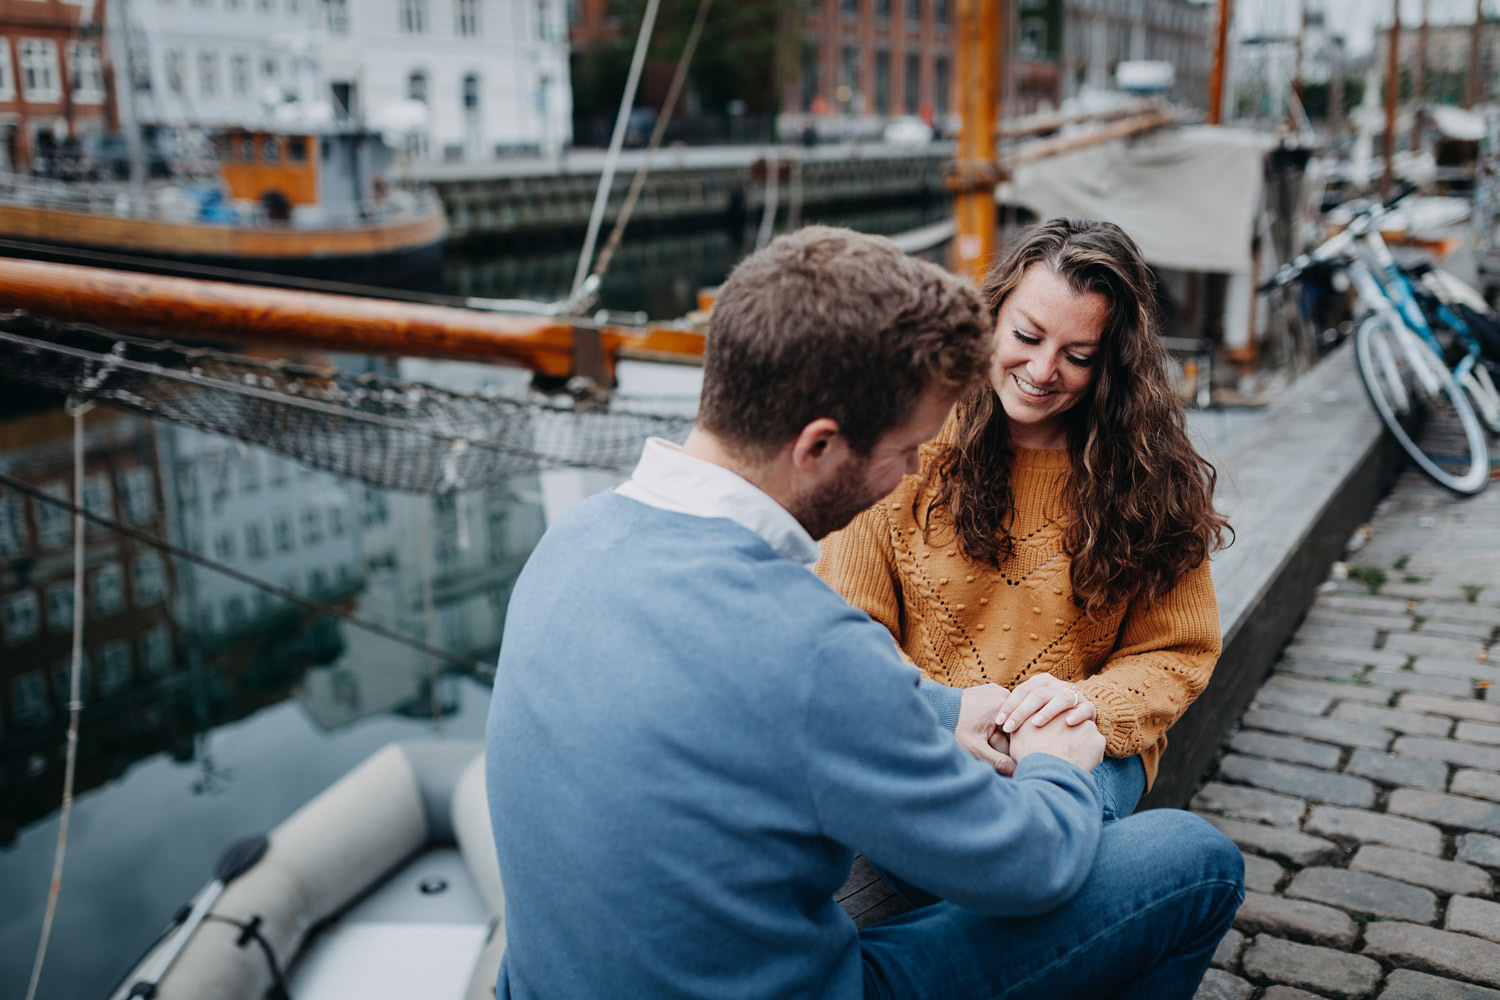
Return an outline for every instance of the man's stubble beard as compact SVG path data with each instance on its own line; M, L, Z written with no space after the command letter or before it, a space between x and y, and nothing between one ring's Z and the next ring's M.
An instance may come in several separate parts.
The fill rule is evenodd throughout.
M829 483L799 499L792 513L814 539L819 540L847 525L854 517L882 498L885 494L874 495L864 479L868 460L852 456Z

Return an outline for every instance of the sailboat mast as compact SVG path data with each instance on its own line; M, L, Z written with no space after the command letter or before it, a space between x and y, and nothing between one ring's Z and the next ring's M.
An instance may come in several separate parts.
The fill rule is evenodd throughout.
M1224 84L1227 55L1228 30L1231 13L1231 0L1218 0L1217 21L1215 34L1213 62L1210 75L1207 114L1207 124L1217 125L1222 123L1224 96Z
M1003 32L1000 0L959 0L957 7L957 60L958 103L961 125L956 161L948 181L955 194L955 233L956 269L981 282L994 254L997 217L995 195L999 172L996 160Z
M1400 0L1393 0L1393 19L1388 38L1388 53L1386 74L1385 103L1384 165L1381 182L1381 197L1384 201L1391 196L1393 181L1393 164L1396 141L1396 111L1399 94L1399 41L1401 30Z

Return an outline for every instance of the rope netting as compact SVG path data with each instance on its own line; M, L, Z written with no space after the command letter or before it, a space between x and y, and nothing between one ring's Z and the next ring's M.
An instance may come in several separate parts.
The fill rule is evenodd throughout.
M336 369L265 360L163 341L130 337L91 326L54 322L11 311L0 315L0 377L40 386L75 398L143 413L271 449L308 465L376 486L420 493L444 493L484 486L517 475L558 468L630 469L649 435L681 441L690 427L692 417L613 409L578 408L506 397L494 392L464 393L375 373L354 374Z

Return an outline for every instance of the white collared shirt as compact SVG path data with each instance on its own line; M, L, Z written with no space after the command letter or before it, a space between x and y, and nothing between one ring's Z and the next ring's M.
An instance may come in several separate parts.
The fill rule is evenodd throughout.
M652 507L705 518L727 518L762 537L781 557L810 566L821 555L818 545L795 517L773 498L737 474L721 466L687 454L681 446L659 437L649 438L630 480L616 488L619 494Z

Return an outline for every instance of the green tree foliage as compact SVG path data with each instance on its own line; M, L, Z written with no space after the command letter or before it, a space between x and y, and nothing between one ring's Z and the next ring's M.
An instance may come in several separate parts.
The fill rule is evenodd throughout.
M1328 81L1307 82L1304 93L1304 108L1310 120L1317 121L1327 120L1329 111L1329 97L1330 87ZM1364 82L1361 77L1349 76L1344 81L1343 105L1346 116L1350 110L1362 103L1364 96Z
M743 101L748 115L774 113L781 88L800 64L801 24L804 8L798 0L716 0L711 9L689 73L688 94L673 116L693 106L710 115L722 115L731 101ZM614 118L645 7L645 0L618 0L610 6L620 25L619 36L575 53L572 65L575 115L580 121ZM680 56L698 8L699 0L661 0L648 54L649 74L663 92ZM636 104L651 106L664 95L644 95Z

